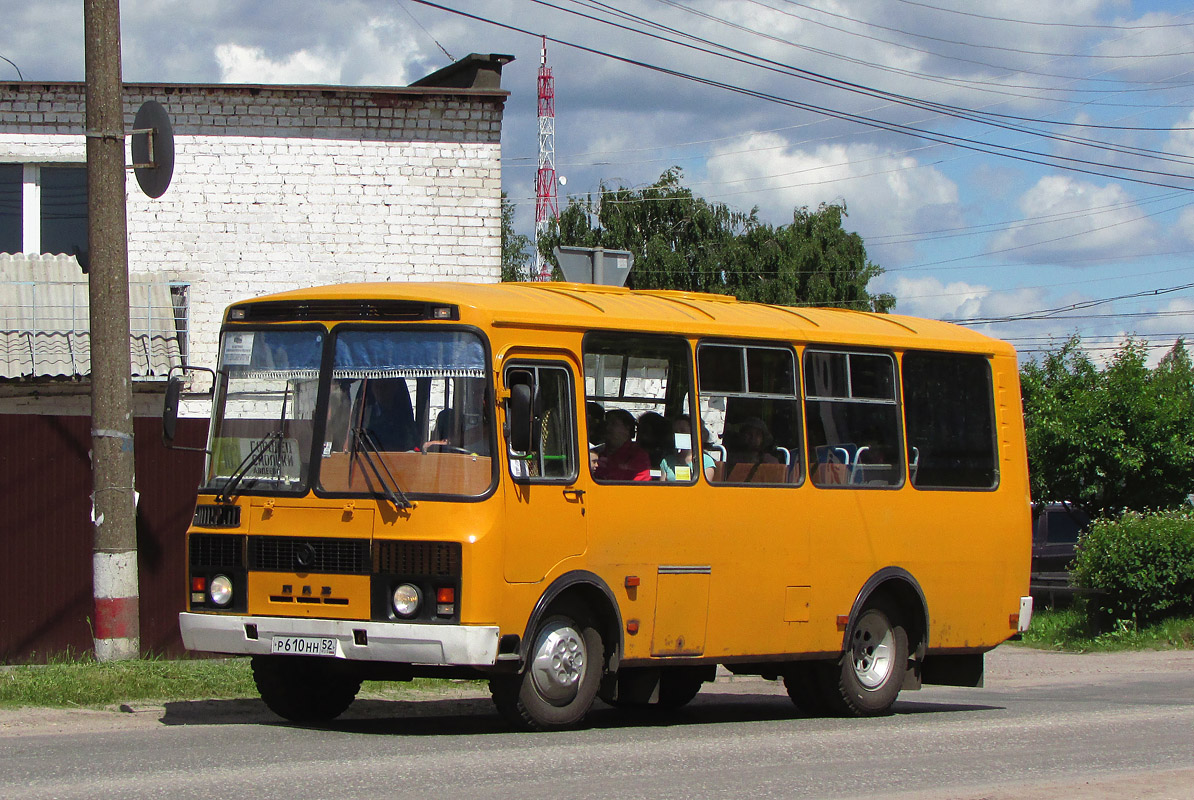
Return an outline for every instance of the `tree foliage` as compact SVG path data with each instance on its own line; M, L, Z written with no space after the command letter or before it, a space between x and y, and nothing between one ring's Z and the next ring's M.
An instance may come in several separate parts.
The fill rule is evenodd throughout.
M514 206L508 199L506 193L502 191L501 200L501 281L514 281L529 280L531 268L531 241L529 237L515 233L513 224L514 216Z
M670 168L652 185L640 190L602 185L598 198L573 199L561 213L558 222L539 243L541 253L554 264L553 248L558 245L628 250L635 255L629 286L639 289L670 289L735 295L742 300L791 305L826 305L865 310L888 311L896 304L893 295L868 293L868 281L882 273L882 269L868 261L861 237L842 228L845 205L821 205L815 212L805 208L795 209L792 224L776 227L759 221L756 208L747 214L696 196L683 185L680 168Z
M1028 362L1021 372L1031 485L1034 500L1073 500L1098 513L1117 514L1125 509L1143 510L1174 507L1194 490L1194 366L1183 341L1179 340L1155 368L1148 368L1144 343L1129 339L1104 368L1097 367L1074 336L1060 348L1047 354L1041 363Z

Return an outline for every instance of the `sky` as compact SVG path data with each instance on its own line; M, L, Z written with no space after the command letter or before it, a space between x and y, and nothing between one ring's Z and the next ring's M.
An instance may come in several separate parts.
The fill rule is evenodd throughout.
M644 187L675 165L693 192L778 225L790 223L795 208L844 203L846 227L862 236L870 260L886 271L870 287L896 295L898 313L952 320L1013 342L1024 358L1038 357L1077 333L1097 360L1108 358L1129 335L1146 341L1153 361L1194 330L1194 8L1175 0L1068 0L1062 4L1022 0L634 0L612 3L587 0L302 0L240 1L125 0L121 5L123 72L126 81L405 85L471 52L514 54L504 73L503 188L516 206L519 232L533 233L538 149L537 78L543 40L555 82L555 161L560 205L608 186ZM74 0L0 1L0 80L83 80L84 73L82 4Z

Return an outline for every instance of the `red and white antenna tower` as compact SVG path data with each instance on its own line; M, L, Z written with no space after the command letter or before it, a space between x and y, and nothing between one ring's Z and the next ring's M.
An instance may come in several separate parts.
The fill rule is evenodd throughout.
M540 255L538 243L548 231L550 219L558 219L559 214L556 188L557 178L555 164L555 143L554 79L551 68L547 66L546 37L542 38L541 62L538 74L538 119L539 141L538 171L536 178L536 207L535 280L551 281L551 264Z

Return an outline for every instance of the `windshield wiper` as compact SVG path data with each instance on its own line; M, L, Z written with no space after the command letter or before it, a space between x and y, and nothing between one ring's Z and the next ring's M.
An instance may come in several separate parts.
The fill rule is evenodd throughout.
M282 431L275 431L268 434L257 442L233 472L216 498L217 502L228 503L234 498L232 493L251 469L262 460L272 444L280 446L283 436Z
M354 441L350 459L359 452L383 490L382 495L393 504L398 511L414 508L415 504L407 497L390 471L372 437L363 427L358 425L352 430Z

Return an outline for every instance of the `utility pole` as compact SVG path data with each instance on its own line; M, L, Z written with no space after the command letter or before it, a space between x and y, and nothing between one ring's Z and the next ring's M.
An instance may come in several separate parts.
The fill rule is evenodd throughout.
M119 11L119 0L85 0L86 117L85 122L88 186L88 208L92 458L94 534L93 553L94 638L96 658L101 661L134 659L140 656L138 569L134 490L134 453L130 354L125 152Z

